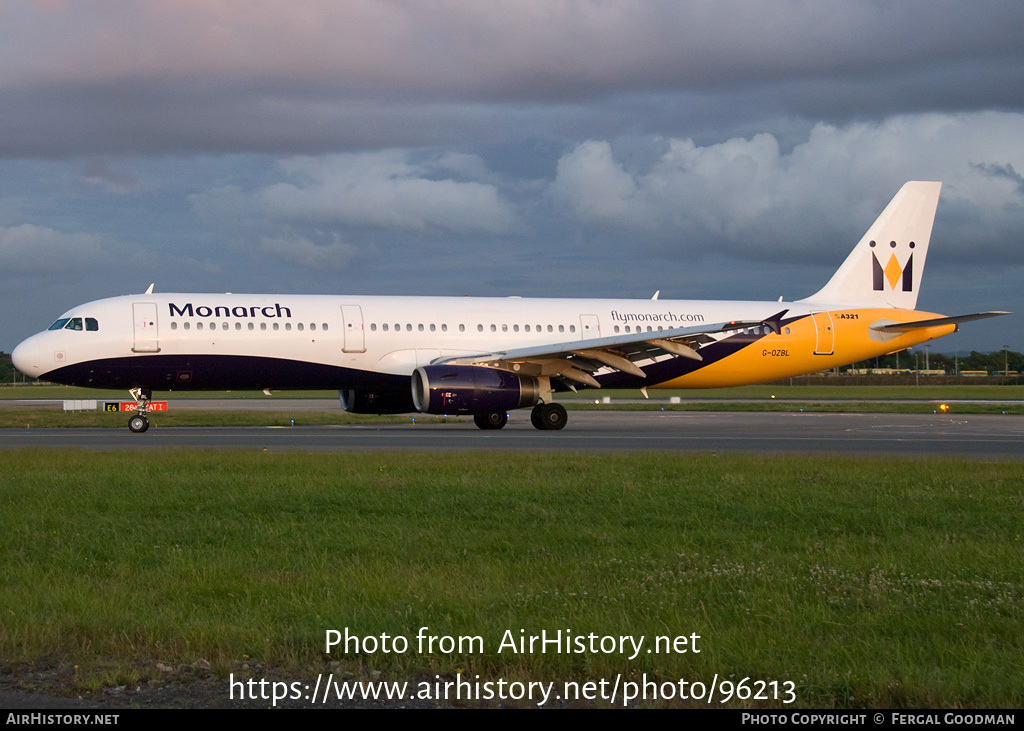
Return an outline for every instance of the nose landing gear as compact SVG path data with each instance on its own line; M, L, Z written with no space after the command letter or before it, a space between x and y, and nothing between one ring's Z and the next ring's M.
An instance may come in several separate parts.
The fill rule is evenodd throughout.
M130 417L128 424L129 430L134 433L142 433L148 430L150 425L147 416L150 401L152 397L151 391L138 388L133 388L128 391L136 403L136 413Z

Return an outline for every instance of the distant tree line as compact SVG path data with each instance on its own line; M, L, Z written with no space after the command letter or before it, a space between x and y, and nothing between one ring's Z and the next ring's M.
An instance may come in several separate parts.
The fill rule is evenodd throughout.
M0 352L0 384L11 384L14 378L14 368L9 354ZM19 382L22 378L19 374Z
M953 355L933 352L927 353L927 367L932 370L943 370L948 374L953 375L966 371L985 371L991 374L1007 371L1024 372L1024 355L1014 351L999 350L989 353L973 351L966 355ZM887 368L903 370L926 369L926 353L922 347L913 351L905 350L853 364L849 368L861 369L872 368Z

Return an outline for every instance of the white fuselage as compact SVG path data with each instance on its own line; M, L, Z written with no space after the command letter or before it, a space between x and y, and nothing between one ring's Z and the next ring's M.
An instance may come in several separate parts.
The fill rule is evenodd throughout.
M618 334L644 331L651 332L729 320L758 320L788 306L775 302L494 298L455 297L163 294L125 296L89 302L67 311L60 319L88 318L96 322L96 330L62 329L44 331L26 340L16 351L19 370L36 377L70 366L99 360L164 356L242 356L314 363L366 372L408 377L416 367L444 357L485 353L521 347L586 340ZM267 382L266 387L285 387L289 384Z
M828 317L827 324L778 332L752 327L709 335L709 339L734 346L702 363L679 358L681 369L652 382L634 378L636 386L654 386L710 365L722 371L722 361L764 337L774 344L764 357L766 366L717 386L763 381L760 370L772 377L806 372L865 357L863 343L845 353L837 352L836 339L856 325L867 326L869 318L836 321L821 308L790 302L493 298L448 297L201 294L144 294L104 299L77 306L60 316L69 325L41 332L19 345L14 354L17 367L28 375L77 385L156 389L285 388L403 389L416 367L456 357L471 357L526 348L737 321L760 321L784 310L787 323ZM872 342L868 347L872 355L905 346L903 336L900 343Z

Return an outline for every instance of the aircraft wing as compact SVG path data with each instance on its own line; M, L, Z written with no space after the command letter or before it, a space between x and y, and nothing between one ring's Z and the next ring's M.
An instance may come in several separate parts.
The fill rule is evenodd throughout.
M879 332L892 333L906 332L921 328L925 328L951 324L956 324L999 316L1013 314L1006 311L990 311L986 312L956 316L935 318L904 323L888 322L882 322L871 325L871 329Z
M604 368L611 368L641 378L647 377L634 361L642 361L667 355L703 360L698 350L702 345L713 341L712 334L752 327L767 326L778 333L782 318L788 310L784 310L764 320L734 321L644 332L518 348L470 356L460 356L440 359L435 362L505 368L526 375L561 379L572 389L572 381L594 387L601 387L593 374Z

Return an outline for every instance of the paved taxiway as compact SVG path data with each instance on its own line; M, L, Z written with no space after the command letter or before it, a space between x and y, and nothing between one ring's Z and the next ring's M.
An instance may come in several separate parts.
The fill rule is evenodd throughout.
M492 432L478 430L471 421L443 424L418 422L409 424L267 428L257 427L156 427L140 436L125 429L0 429L0 448L51 447L111 451L187 447L323 452L390 450L415 450L428 452L474 450L545 451L633 451L799 453L1024 460L1024 417L1011 415L953 415L691 412L571 411L568 428L559 432L539 432L530 425L528 411L514 412L506 429Z

